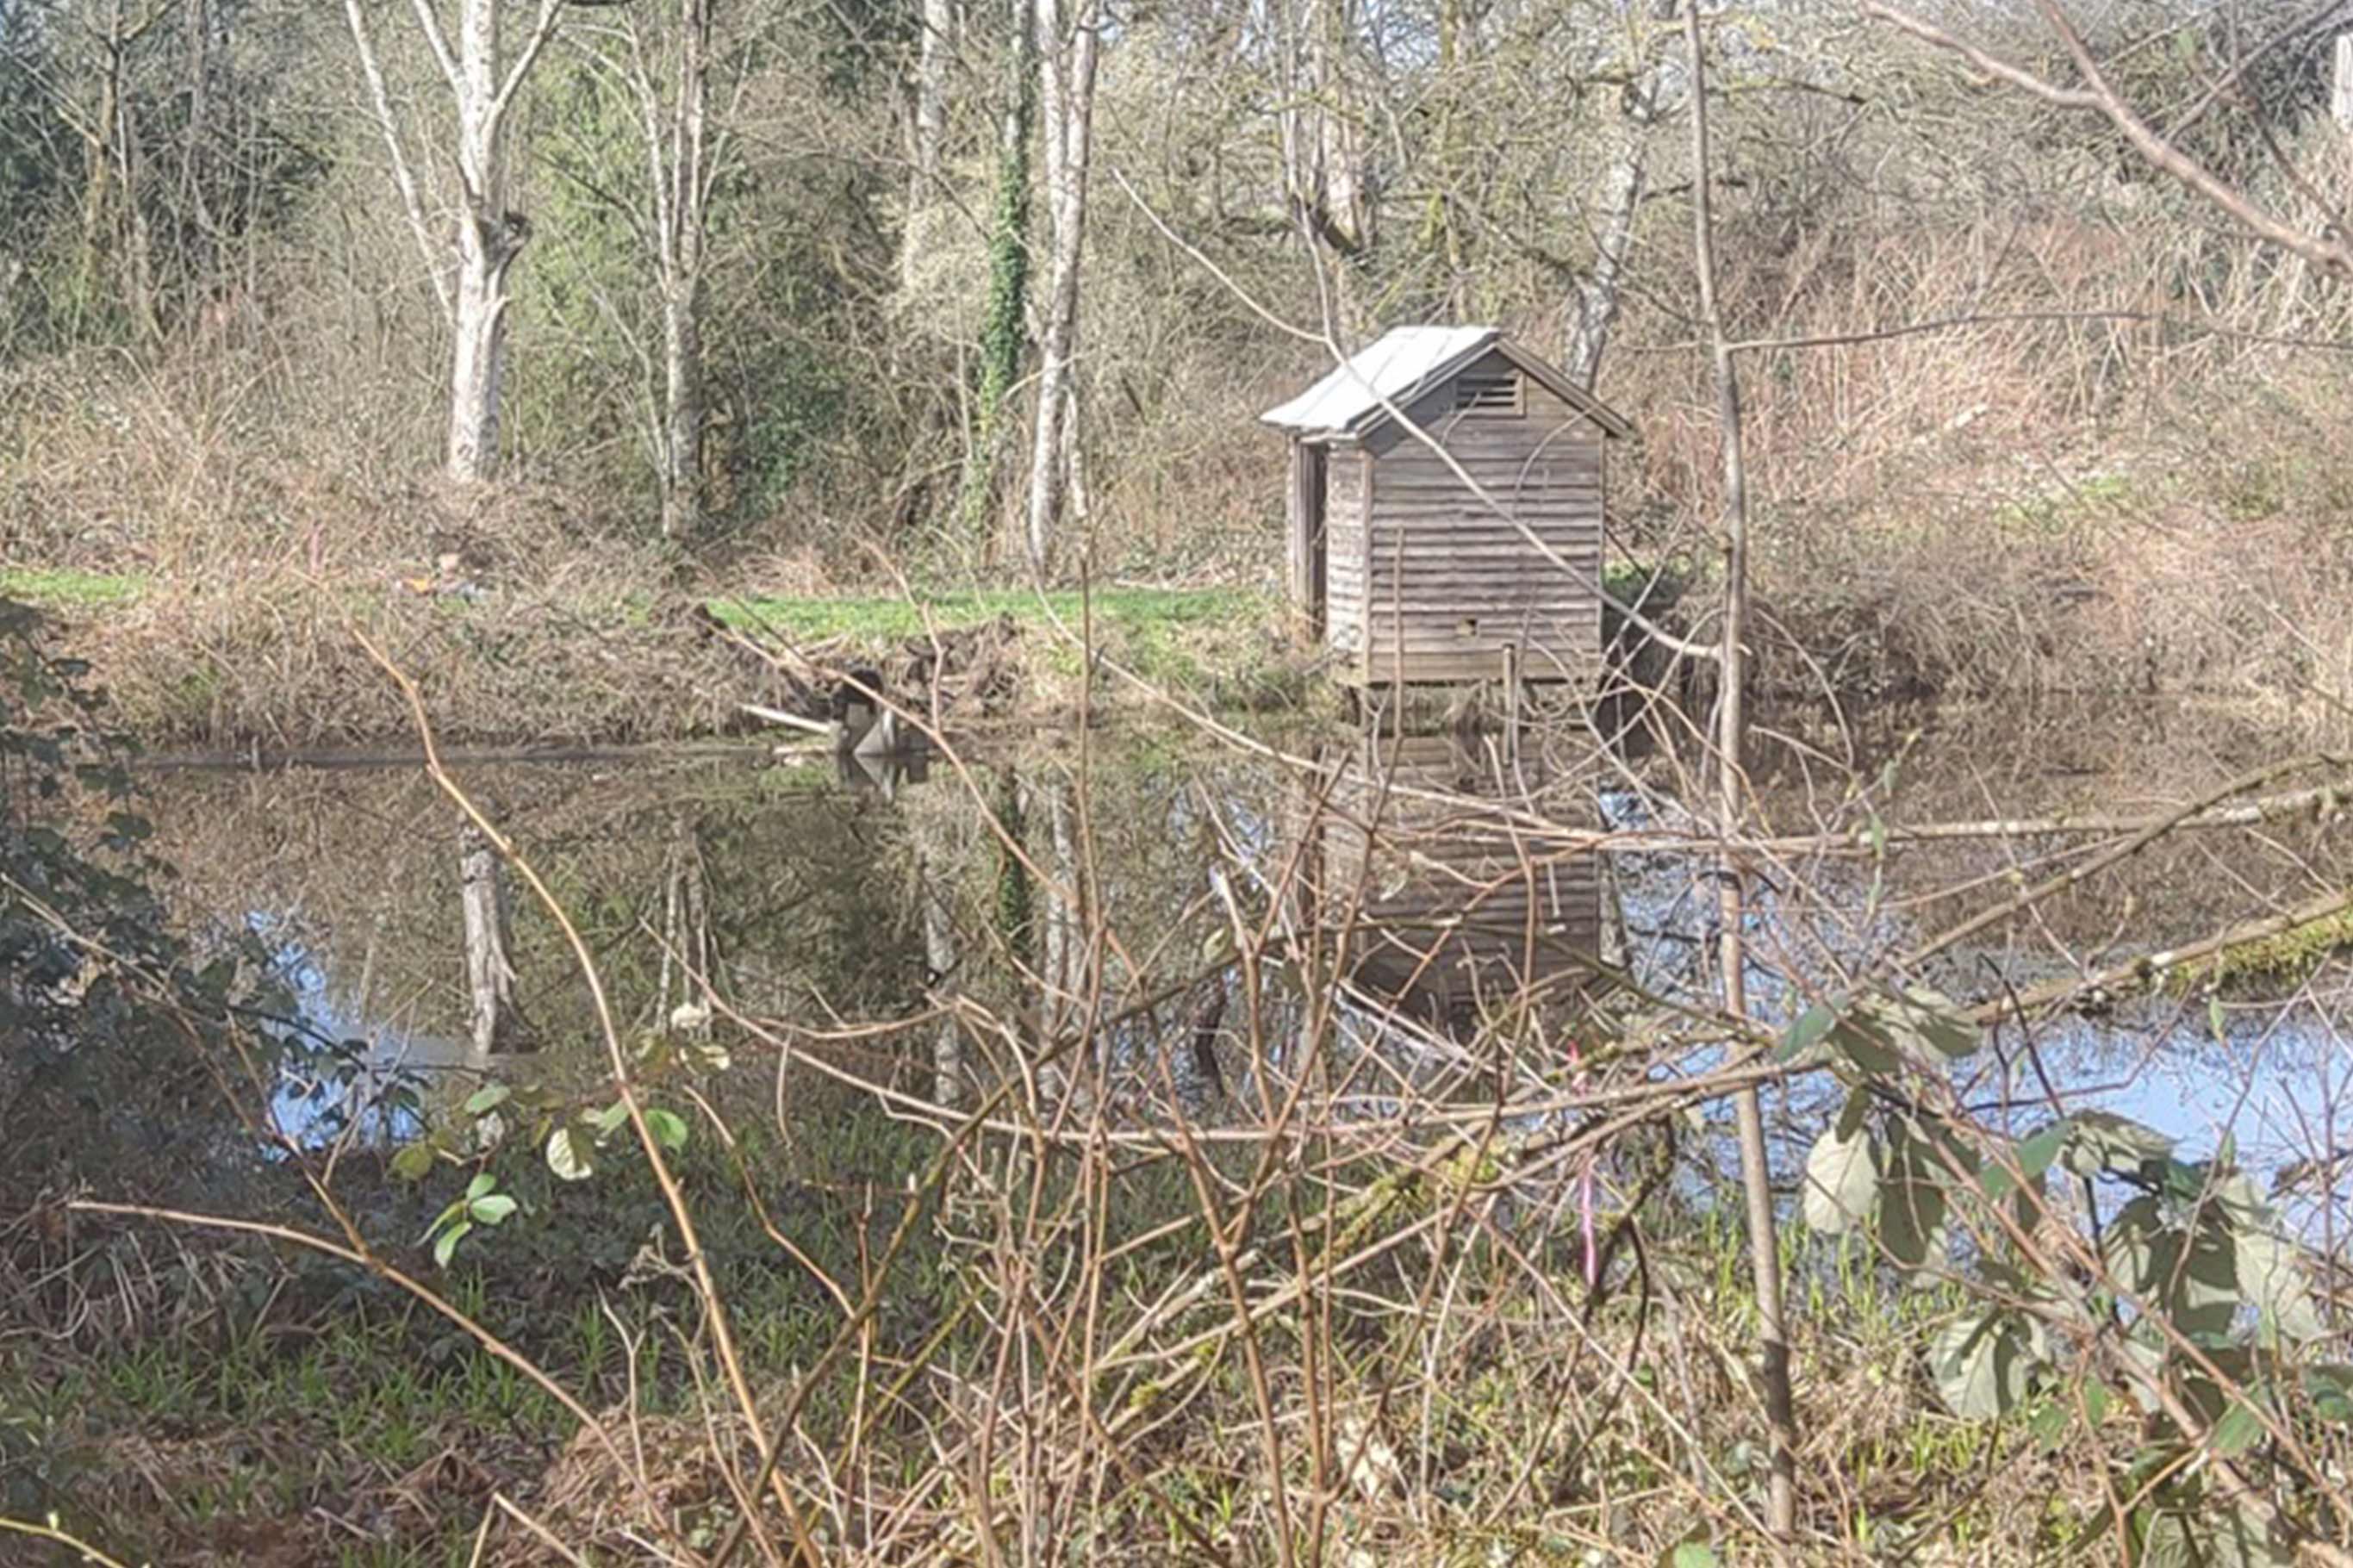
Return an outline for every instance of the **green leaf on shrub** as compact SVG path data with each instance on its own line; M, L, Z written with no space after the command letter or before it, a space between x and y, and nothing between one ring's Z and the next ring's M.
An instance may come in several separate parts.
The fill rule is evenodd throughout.
M2244 1399L2235 1399L2211 1428L2211 1442L2216 1453L2228 1457L2244 1452L2262 1440L2265 1433L2262 1418Z
M2332 1364L2306 1367L2302 1373L2302 1382L2315 1415L2323 1420L2334 1423L2353 1423L2353 1366Z
M1980 1045L1981 1032L1949 998L1927 987L1912 987L1896 995L1873 999L1871 1010L1898 1046L1957 1060L1975 1054Z
M549 1139L545 1151L545 1161L554 1174L565 1181L586 1180L595 1173L593 1141L587 1133L574 1125L565 1125L557 1128Z
M2013 1145L2009 1152L2017 1170L2014 1175L2009 1166L1998 1162L1989 1163L1981 1184L1987 1199L1998 1201L2018 1188L2021 1180L2031 1186L2052 1166L2071 1132L2071 1122L2063 1118Z
M2147 1164L2170 1158L2175 1141L2127 1118L2105 1110L2084 1110L2072 1116L2073 1130L2063 1147L2063 1162L2068 1170L2081 1175L2096 1175L2105 1172L2137 1173Z
M2326 1331L2307 1284L2296 1262L2295 1247L2265 1229L2246 1223L2235 1228L2234 1265L2237 1283L2243 1299L2256 1307L2264 1324L2284 1339L2309 1342L2322 1337Z
M1800 1210L1809 1227L1827 1235L1841 1234L1869 1218L1879 1196L1878 1158L1868 1132L1859 1130L1848 1137L1837 1127L1826 1131L1815 1143L1807 1159Z
M1954 1415L1968 1419L1992 1419L2015 1409L2028 1394L2034 1362L2027 1337L2009 1313L1991 1308L1955 1321L1937 1334L1928 1349L1929 1369L1940 1396Z
M471 1220L484 1226L496 1226L511 1215L518 1206L516 1199L505 1194L493 1194L474 1200L469 1205L468 1215Z
M457 1246L462 1237L471 1231L472 1222L460 1218L441 1231L433 1247L433 1257L437 1267L447 1268Z
M1809 1008L1790 1026L1774 1054L1774 1061L1789 1062L1828 1035L1838 1021L1837 1011L1826 1004L1816 1004Z
M394 1174L404 1181L414 1182L421 1180L431 1172L435 1160L435 1152L430 1143L420 1141L406 1144L393 1156L390 1166Z
M512 1091L507 1085L492 1083L478 1090L466 1100L463 1110L470 1116L480 1116L492 1110L511 1098Z
M649 1131L662 1148L674 1152L682 1150L688 1142L689 1131L687 1123L674 1112L661 1108L649 1108L644 1112L644 1118Z
M1878 1215L1878 1234L1882 1246L1898 1265L1909 1270L1920 1268L1936 1246L1947 1206L1943 1180L1933 1149L1915 1128L1898 1128L1891 1141Z

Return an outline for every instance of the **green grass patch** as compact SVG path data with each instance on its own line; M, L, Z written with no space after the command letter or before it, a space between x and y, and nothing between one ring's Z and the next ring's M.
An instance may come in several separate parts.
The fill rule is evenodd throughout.
M94 607L130 603L137 598L146 586L144 579L135 574L95 573L68 568L0 568L0 595L50 608Z
M1006 614L1022 625L1049 626L1058 617L1076 631L1088 609L1080 592L1010 588L918 594L913 596L839 598L723 597L711 600L712 612L733 626L779 630L810 641L840 636L854 640L898 639L923 635L929 626L944 630L970 626ZM1252 624L1266 613L1266 601L1256 594L1236 589L1176 590L1122 588L1096 591L1092 596L1092 620L1105 630L1135 631Z
M1298 695L1281 669L1279 640L1268 636L1276 607L1264 595L1231 588L1188 590L1116 588L1092 593L1009 588L956 591L894 597L713 599L712 612L732 625L808 643L838 639L864 649L974 626L1005 616L1034 636L1036 668L1060 680L1076 680L1082 665L1074 638L1085 630L1098 649L1126 669L1159 687L1193 691L1215 702L1256 707L1296 705Z

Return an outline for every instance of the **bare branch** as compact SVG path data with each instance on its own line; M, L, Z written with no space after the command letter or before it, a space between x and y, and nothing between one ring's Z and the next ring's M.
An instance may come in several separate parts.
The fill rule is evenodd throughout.
M2226 213L2253 236L2331 270L2353 276L2353 251L2341 237L2306 233L2259 208L2242 191L2220 178L2154 130L2106 81L2080 36L2053 0L2037 0L2039 11L2063 43L2086 85L2082 88L2063 88L1991 55L1916 16L1879 0L1864 0L1863 13L1958 56L1980 73L2017 88L2059 108L2096 112L2108 121L2143 159Z

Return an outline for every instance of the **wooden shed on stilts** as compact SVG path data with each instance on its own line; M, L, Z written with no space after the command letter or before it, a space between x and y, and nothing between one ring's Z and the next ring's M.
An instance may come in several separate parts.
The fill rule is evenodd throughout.
M1626 420L1493 326L1398 327L1261 419L1290 437L1289 574L1293 594L1312 634L1333 651L1342 679L1356 688L1502 681L1515 695L1521 682L1594 682L1602 659L1601 577L1607 442L1632 433Z

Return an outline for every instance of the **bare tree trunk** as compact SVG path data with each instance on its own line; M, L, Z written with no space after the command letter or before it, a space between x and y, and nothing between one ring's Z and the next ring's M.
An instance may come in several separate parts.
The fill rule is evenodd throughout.
M1689 52L1695 268L1718 397L1724 485L1725 598L1715 731L1719 831L1725 844L1720 865L1719 945L1725 1007L1735 1016L1745 1017L1744 869L1735 845L1745 817L1744 635L1746 614L1746 516L1742 413L1736 369L1717 300L1713 238L1704 48L1695 4L1685 10L1684 27ZM1767 1524L1785 1542L1794 1532L1794 1411L1769 1165L1759 1091L1752 1085L1736 1092L1735 1101L1759 1326L1761 1374L1770 1442Z
M416 0L413 15L450 92L455 116L456 225L453 241L446 253L431 240L420 196L359 0L346 0L345 13L405 207L449 319L453 336L444 468L451 478L468 483L490 478L498 461L509 271L530 234L526 218L507 207L504 128L517 93L554 34L563 0L538 0L530 37L511 60L503 55L500 0L460 0L454 47L428 0ZM454 288L439 279L454 265Z
M949 70L955 41L955 0L922 0L913 121L912 170L906 217L902 238L901 285L903 292L913 296L920 282L922 260L934 240L932 218L936 212L947 126Z
M1572 318L1562 367L1576 384L1592 389L1618 314L1636 221L1646 193L1650 140L1661 116L1662 65L1645 59L1650 39L1638 24L1629 24L1630 76L1621 110L1620 142L1599 185L1595 261L1590 274L1577 285L1571 301ZM1662 22L1673 16L1676 0L1654 0L1653 19Z
M1079 0L1080 8L1065 37L1063 0L1039 0L1037 11L1047 195L1052 219L1052 248L1041 348L1027 531L1029 563L1040 574L1049 570L1071 465L1066 447L1074 427L1069 391L1078 341L1078 319L1100 14L1095 0Z
M503 374L507 273L527 231L518 223L511 240L508 220L521 215L491 216L478 208L459 215L453 352L445 463L448 477L467 483L488 479L497 467Z
M460 828L461 897L473 1049L480 1055L531 1048L515 1001L516 976L511 963L511 922L503 873L499 856L485 835L470 823Z
M676 77L666 136L657 92L639 47L634 59L649 153L654 170L656 262L662 303L664 405L659 440L662 532L670 540L685 540L700 531L702 513L702 462L704 401L700 319L709 181L708 48L711 0L680 0Z
M1291 103L1280 115L1286 184L1293 215L1319 257L1334 264L1325 305L1325 330L1343 336L1352 326L1348 270L1375 247L1377 213L1369 175L1366 139L1347 68L1356 21L1354 0L1308 0L1287 64Z

